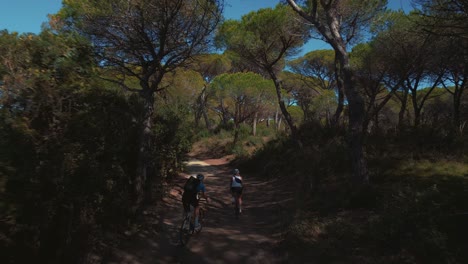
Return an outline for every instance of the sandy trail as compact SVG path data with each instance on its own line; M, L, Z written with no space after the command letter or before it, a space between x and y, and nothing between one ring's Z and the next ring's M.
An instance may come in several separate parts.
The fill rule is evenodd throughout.
M228 167L225 160L200 160L192 159L187 164L188 174L182 174L174 181L174 185L169 194L163 201L157 224L152 220L141 230L129 239L122 248L114 251L111 258L103 263L126 263L130 264L163 263L285 263L286 258L277 249L281 234L281 224L288 216L284 209L291 200L292 194L283 190L279 191L281 187L271 182L261 180L242 173L246 187L244 195L243 213L237 221L234 215L229 189L230 171L233 169ZM202 233L192 236L187 246L180 246L178 239L178 230L182 220L182 207L181 203L182 187L187 177L199 173L204 173L207 192L211 199Z

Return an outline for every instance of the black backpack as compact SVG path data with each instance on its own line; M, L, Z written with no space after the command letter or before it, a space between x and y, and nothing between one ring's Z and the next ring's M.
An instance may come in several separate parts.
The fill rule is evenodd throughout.
M196 194L198 185L199 185L200 181L200 180L192 176L190 176L190 177L186 182L184 186L184 192L189 193L191 193Z

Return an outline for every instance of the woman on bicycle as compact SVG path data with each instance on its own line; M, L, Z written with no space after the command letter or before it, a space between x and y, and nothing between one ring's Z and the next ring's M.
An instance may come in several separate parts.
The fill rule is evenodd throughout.
M242 177L240 176L240 172L238 169L234 169L233 174L231 178L230 185L230 190L234 200L235 204L237 204L239 209L239 213L243 212L242 211L242 194L243 188Z

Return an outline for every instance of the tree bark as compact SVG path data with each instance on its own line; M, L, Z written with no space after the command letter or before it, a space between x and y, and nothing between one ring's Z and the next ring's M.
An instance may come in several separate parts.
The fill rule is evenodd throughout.
M257 125L258 117L258 112L256 112L254 116L252 127L252 135L255 136L256 136Z
M206 87L204 87L200 96L201 105L201 109L203 117L205 122L206 128L210 131L212 130L212 126L207 113L207 100L206 91Z
M353 74L349 62L349 57L345 54L340 54L340 58L343 66L342 71L345 87L346 97L348 98L349 106L349 142L351 151L351 155L353 174L353 182L358 185L367 184L369 181L369 177L367 167L367 163L363 148L365 132L364 130L365 106L364 100L357 90L353 78Z
M331 123L332 127L336 127L339 123L340 117L344 108L344 83L340 73L340 66L339 55L335 50L335 77L337 85L337 89L338 103L336 110L331 121Z
M293 140L297 142L301 145L298 130L294 123L292 118L289 112L288 112L285 104L281 94L281 84L273 70L269 70L270 77L271 77L274 83L276 89L276 93L280 108L280 109L282 113L291 132L291 136Z
M353 174L353 182L357 184L364 184L368 183L368 177L367 164L364 153L363 148L364 135L363 126L365 115L365 106L363 98L357 90L354 80L353 73L349 61L349 55L346 49L347 45L341 34L340 29L341 18L338 9L339 1L331 1L327 3L324 1L312 1L308 3L312 6L312 12L307 13L292 0L287 0L290 6L300 15L305 19L313 24L318 31L334 49L336 58L340 69L339 74L343 81L343 90L348 101L349 111L349 143L351 155ZM323 20L318 16L317 8L320 3L325 16Z
M407 88L405 88L403 96L400 100L401 101L401 105L398 117L398 128L401 133L404 125L404 119L407 106L407 99L409 91Z
M133 211L136 211L140 206L145 196L144 191L144 185L150 172L148 171L151 166L150 155L151 146L152 128L153 125L152 118L154 111L154 93L149 89L144 89L139 93L143 101L144 107L141 123L139 139L139 146L138 150L137 169L136 174L132 181L133 200Z

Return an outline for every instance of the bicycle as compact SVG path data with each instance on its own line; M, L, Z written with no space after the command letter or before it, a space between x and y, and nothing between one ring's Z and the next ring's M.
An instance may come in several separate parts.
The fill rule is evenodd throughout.
M194 207L190 205L190 210L188 211L184 211L184 218L181 225L179 232L179 240L182 246L186 245L188 242L190 238L194 233L196 234L200 233L203 227L205 213L206 209L202 207L200 207L199 214L199 220L200 226L199 228L195 228L195 224Z

